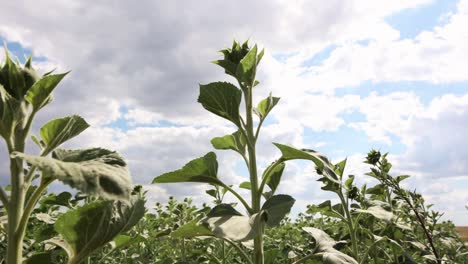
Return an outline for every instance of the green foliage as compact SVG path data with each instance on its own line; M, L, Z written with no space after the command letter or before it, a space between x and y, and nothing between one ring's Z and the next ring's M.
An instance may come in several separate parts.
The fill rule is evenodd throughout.
M32 135L32 141L39 146L41 152L38 156L25 153L27 142L35 115L44 107L52 101L53 92L60 82L68 73L54 74L50 72L40 76L32 66L31 56L24 65L12 60L7 50L5 61L0 68L0 135L5 141L10 159L10 187L6 190L0 186L0 223L1 239L5 240L0 249L5 257L4 261L8 264L20 264L27 251L26 263L52 263L58 261L63 262L66 257L61 250L45 250L38 246L56 234L52 226L60 213L54 210L61 206L71 210L68 215L74 214L77 201L72 199L70 193L63 193L57 196L49 195L36 207L48 186L57 179L81 191L108 199L119 200L120 206L105 209L108 214L126 212L123 206L129 202L131 187L130 177L124 160L115 152L97 148L85 150L60 150L56 148L78 135L90 126L84 119L76 115L52 120L46 123L39 131L40 139ZM76 255L83 259L92 251L88 250L79 251L72 245L63 247L72 254L69 263L78 262ZM101 222L101 226L105 224L107 230L116 230L112 236L125 229L117 229L119 221ZM87 221L88 215L76 214L72 220L79 221ZM107 240L101 243L92 245L94 251ZM97 205L114 202L96 201ZM71 219L66 219L66 223L72 223Z

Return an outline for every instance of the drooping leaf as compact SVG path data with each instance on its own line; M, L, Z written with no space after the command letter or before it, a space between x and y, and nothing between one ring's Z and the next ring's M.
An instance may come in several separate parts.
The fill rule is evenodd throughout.
M245 153L246 140L244 135L239 131L236 131L236 132L230 135L225 135L227 136L213 138L211 141L212 144L215 149L220 149L225 150L230 149L238 152L242 154Z
M152 183L165 183L188 182L197 182L215 184L220 185L224 184L217 178L217 174L218 164L216 158L215 152L210 152L202 157L191 161L178 170L166 173L154 178Z
M52 178L58 179L66 184L83 192L98 195L105 199L129 199L131 185L129 172L125 162L121 156L115 152L109 150L97 148L92 149L78 150L56 150L53 156L56 158L33 156L17 152L11 154L12 158L17 158L22 159L41 170L47 175Z
M215 82L204 85L200 85L200 94L198 98L198 102L201 103L204 108L209 111L234 123L240 128L240 121L239 108L242 94L241 90L232 84L225 82Z
M256 73L257 59L257 47L255 44L254 47L245 55L237 66L236 71L236 76L238 80L242 83L244 83L249 86L251 86L252 85L255 78Z
M202 225L198 220L194 220L180 227L176 230L171 233L171 237L180 238L187 238L187 239L200 236L214 236L210 229L209 229L204 225Z
M139 195L134 195L129 203L120 201L95 201L73 210L68 211L59 217L55 224L56 231L60 234L63 239L60 243L55 244L65 248L69 257L69 263L79 263L97 249L114 239L118 234L130 230L143 216L145 212L145 200Z
M216 206L207 214L207 217L217 217L229 215L233 215L242 216L242 214L240 213L231 206L233 205L227 204L220 204Z
M275 163L272 164L267 168L262 176L262 178L267 178L266 183L270 188L272 192L273 193L274 193L279 185L285 166L285 164L286 163L282 162L280 163L275 166ZM272 168L270 166L274 166L276 167Z
M25 99L32 105L34 110L36 111L42 108L52 100L52 93L53 91L59 83L68 73L68 72L61 74L49 75L42 78L33 84L26 94Z
M312 150L301 150L285 145L277 143L274 143L275 146L281 150L282 156L281 158L285 161L289 160L300 159L309 160L315 163L315 164L320 170L324 174L322 175L326 177L331 181L340 184L338 180L338 176L335 172L333 168L333 164L330 163L327 158L319 153Z
M251 217L246 216L232 215L227 215L215 217L210 217L203 220L202 223L207 225L216 237L245 243L249 244L256 234L257 226L262 223L266 220L266 216L263 212L252 215Z
M267 220L266 224L270 227L279 225L281 221L290 211L295 202L295 199L288 195L284 195L280 194L281 195L275 195L270 198L263 203L262 210L267 211Z
M265 119L271 110L276 106L280 99L279 97L274 97L270 94L268 97L259 102L259 103L256 109L255 110L256 114L260 117L261 120Z
M316 242L317 247L316 254L318 256L322 256L323 263L334 264L358 264L358 262L353 258L341 252L333 247L338 243L328 235L328 234L321 230L316 228L308 227L301 228L306 232L313 237Z
M63 143L72 138L78 135L90 126L84 119L76 115L55 119L50 121L43 126L40 130L40 135L42 142L47 150L50 151L54 149Z
M394 217L393 213L390 211L385 210L383 207L379 206L372 206L366 209L356 209L356 212L365 213L371 214L372 215L377 218L389 223L392 222L392 221Z

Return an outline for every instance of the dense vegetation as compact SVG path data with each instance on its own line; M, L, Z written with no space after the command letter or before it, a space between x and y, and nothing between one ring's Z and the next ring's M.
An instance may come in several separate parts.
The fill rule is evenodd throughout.
M30 57L23 66L11 59L8 53L0 72L0 134L5 140L10 158L10 185L0 189L0 263L248 263L257 264L268 263L468 263L468 251L451 222L440 222L441 214L432 210L419 193L403 188L402 182L410 176L391 176L391 165L386 155L374 150L369 152L365 161L370 166L367 175L345 175L346 160L333 163L325 156L313 150L295 148L284 144L274 143L282 155L260 174L258 170L256 144L263 122L279 101L278 97L269 96L254 106L253 93L259 84L255 76L264 51L235 42L231 48L222 50L223 59L214 62L236 80L237 86L227 82L215 82L200 86L199 102L206 110L231 122L235 131L231 134L213 138L211 142L215 149L235 151L246 164L249 180L235 187L224 183L217 175L218 165L214 151L187 163L181 169L160 175L153 180L153 184L191 182L201 182L211 186L205 192L214 199L213 204L196 207L189 198L179 201L169 196L166 204L157 204L145 207L144 191L138 186L132 187L125 160L115 152L99 148L80 150L66 150L58 148L61 144L83 132L89 125L80 117L73 116L55 119L45 124L39 131L39 137L30 137L41 152L37 156L25 154L25 148L35 114L51 100L52 92L65 74L47 73L40 77L32 67ZM276 193L288 160L307 160L314 164L322 190L333 193L336 199L309 205L305 211L292 218L287 216L296 200L289 195ZM64 192L57 194L47 192L47 187L56 179L78 190L75 194ZM355 177L373 177L377 183L373 186L356 186ZM238 193L238 188L248 189L251 194L250 202ZM225 203L224 197L229 191L240 203Z

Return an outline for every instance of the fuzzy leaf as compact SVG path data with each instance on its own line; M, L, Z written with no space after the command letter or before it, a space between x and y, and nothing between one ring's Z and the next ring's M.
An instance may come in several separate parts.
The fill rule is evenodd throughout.
M215 82L205 85L200 85L200 94L198 98L198 102L202 104L205 109L219 116L231 121L239 127L240 127L240 121L239 108L242 94L241 90L232 84L225 82Z
M206 224L216 237L245 243L249 244L254 237L256 233L256 226L260 224L266 220L266 216L262 211L261 213L255 214L250 217L246 216L232 215L228 215L213 217L209 217L203 220L203 224Z
M262 210L266 211L268 216L266 224L270 227L279 225L281 221L290 211L295 202L295 199L288 195L274 195L265 202L262 207Z
M224 185L217 177L218 164L216 158L215 152L210 152L204 156L191 161L182 167L181 169L166 173L159 176L153 179L152 183L165 183L188 182L195 182L215 184L220 185Z
M55 119L48 122L40 129L40 136L42 141L45 145L45 148L50 151L61 145L61 144L74 137L78 135L90 126L84 119L76 115Z
M316 228L308 227L301 228L306 232L313 237L316 242L317 248L317 256L322 256L323 263L334 264L358 264L358 262L353 258L335 249L334 246L338 243L328 235L328 234L321 230Z
M69 263L79 263L97 249L114 239L118 234L130 230L143 216L145 212L145 202L142 198L135 195L129 203L118 201L113 202L109 201L100 201L92 202L73 210L68 211L60 216L55 224L55 228L64 240L59 245L65 247L68 251L69 259Z
M22 159L41 170L50 177L58 179L66 184L83 192L98 195L106 199L129 199L131 183L128 169L125 162L121 156L115 152L109 150L97 148L83 150L57 150L53 153L55 158L33 156L17 152L12 153L10 157Z

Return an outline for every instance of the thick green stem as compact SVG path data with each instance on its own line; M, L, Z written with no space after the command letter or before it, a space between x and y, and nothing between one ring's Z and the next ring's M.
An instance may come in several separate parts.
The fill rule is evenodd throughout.
M18 232L22 215L23 215L26 191L26 187L24 183L23 162L14 158L10 158L11 187L10 201L8 211L8 233L7 260L7 264L18 264L22 262L23 242L23 236ZM15 148L15 150L23 152L24 150L24 144L18 144Z
M341 201L343 209L345 213L348 227L350 234L352 245L353 254L355 258L358 262L360 257L358 253L358 248L357 244L358 242L357 240L355 227L353 222L351 216L349 209L342 192L340 191L338 195Z

